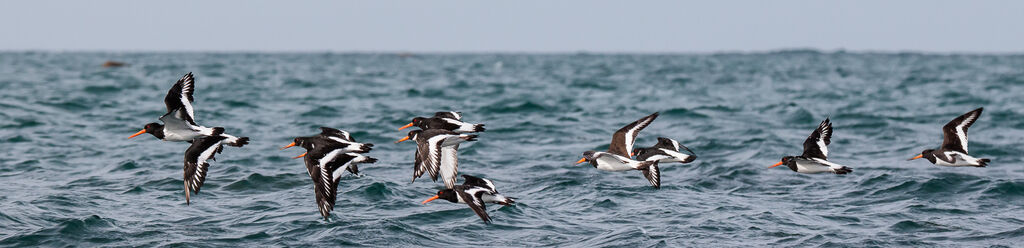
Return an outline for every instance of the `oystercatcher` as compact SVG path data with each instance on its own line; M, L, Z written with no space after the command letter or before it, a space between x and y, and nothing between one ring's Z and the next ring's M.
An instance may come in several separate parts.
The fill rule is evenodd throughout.
M516 202L513 198L504 196L498 193L491 180L467 175L463 175L464 179L464 183L449 189L440 190L436 195L422 202L424 204L437 199L444 199L454 203L465 203L486 223L490 223L491 219L486 211L485 203L494 203L508 206Z
M694 152L685 146L681 145L678 141L663 137L658 138L658 143L653 146L645 148L638 148L634 153L636 157L636 160L647 161L653 161L657 160L661 163L677 162L682 163L689 163L695 160L697 157ZM685 154L680 152L680 148L685 150L691 154Z
M944 139L942 145L938 150L930 149L923 150L921 154L909 159L912 160L923 158L936 165L955 167L971 166L976 167L985 167L990 161L990 159L981 158L981 159L968 155L968 140L967 135L968 129L982 114L983 108L978 108L962 115L952 120L943 127L943 133Z
M836 174L844 174L852 172L852 168L827 161L828 151L827 145L829 145L832 132L832 126L829 118L825 118L820 124L804 142L804 153L800 156L784 156L781 161L769 167L772 168L784 164L795 172L811 174L829 172Z
M307 152L292 158L298 158L306 156L309 150L319 147L328 147L326 146L336 147L343 152L362 153L369 152L372 148L373 144L365 143L358 143L345 131L327 127L319 127L323 131L318 135L306 137L296 137L293 142L281 148L281 150L296 146L306 148ZM346 168L353 174L358 174L358 167L355 163Z
M485 131L484 124L474 124L461 121L462 116L460 112L448 111L450 112L436 112L434 116L429 118L421 117L416 117L408 124L399 128L398 130L402 130L409 127L416 126L423 130L434 129L442 129L458 133L466 133L481 132Z
M413 182L425 172L429 173L435 183L440 175L447 189L454 188L458 169L457 151L460 143L468 141L476 141L477 135L465 134L460 134L450 131L442 129L428 129L426 130L414 130L409 132L407 136L395 142L398 143L412 139L417 143L417 149L415 155Z
M304 161L308 172L313 182L315 195L319 210L326 221L334 207L337 194L337 188L342 176L342 172L347 170L355 175L357 172L352 170L356 164L363 163L375 163L378 159L351 152L346 152L345 146L338 143L320 143L320 145L312 144L305 146L301 145L308 143L303 143L298 146L308 149L303 155L294 158L304 157Z
M658 167L658 161L638 161L630 158L635 140L639 132L646 127L658 117L659 113L655 112L629 124L616 131L613 135L612 141L607 152L587 151L583 153L583 158L576 162L576 164L588 162L599 170L612 171L640 170L646 179L656 188L660 188L660 170Z
M168 112L159 118L164 124L152 123L146 124L142 130L130 136L129 139L135 137L144 133L148 133L161 140L176 142L191 142L198 138L208 136L221 136L225 137L223 143L230 146L241 147L248 143L249 137L238 137L226 134L223 127L216 127L210 128L196 124L195 120L194 109L192 105L195 86L193 74L190 72L177 81L168 92L164 99Z
M184 160L184 179L183 177L187 205L190 205L190 191L198 194L201 187L204 183L209 166L208 160L215 160L215 153L220 153L223 147L222 143L225 137L221 136L208 136L198 138L192 142L189 148L185 151Z

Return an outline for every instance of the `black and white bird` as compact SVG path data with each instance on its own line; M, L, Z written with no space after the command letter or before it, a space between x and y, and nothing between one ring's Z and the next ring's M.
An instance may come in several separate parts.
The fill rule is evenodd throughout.
M453 203L465 203L486 223L490 223L491 219L486 211L485 203L492 203L504 205L511 205L515 202L514 198L504 196L499 193L491 180L467 175L463 175L465 180L463 184L449 189L440 190L436 195L422 202L424 204L437 199L442 199L447 200Z
M417 147L415 154L414 171L412 181L424 174L424 172L429 173L433 181L437 181L438 177L440 177L448 189L454 188L457 177L458 169L458 164L457 151L461 143L469 141L476 141L477 135L467 134L461 134L442 129L429 129L425 130L414 130L409 132L408 135L394 143L402 142L410 139L416 141Z
M468 133L481 132L485 131L484 124L475 124L464 122L462 120L462 116L460 112L449 111L445 112L436 112L434 116L429 118L423 117L414 117L410 123L397 129L402 130L414 126L418 126L421 130L436 129L442 129L458 133Z
M345 153L364 153L369 152L372 148L373 144L365 143L359 143L354 140L348 132L342 130L326 127L319 127L323 131L318 135L306 137L296 137L293 142L281 148L283 150L294 146L298 146L307 150L307 152L292 158L298 158L306 156L309 151L319 147L331 147L339 150ZM354 163L347 168L352 174L358 174L358 163Z
M358 153L346 152L345 146L338 143L313 143L304 147L302 142L299 146L308 149L303 155L294 158L304 157L304 161L308 172L313 182L316 201L320 212L326 221L334 207L337 195L337 189L341 178L346 170L354 174L358 172L352 169L358 164L363 163L374 163L378 160Z
M680 144L678 141L663 137L658 137L658 142L653 146L645 148L637 148L634 152L636 160L647 161L658 161L662 164L671 162L688 163L694 161L697 157L694 152L687 147ZM686 154L679 151L681 148L690 153L691 154Z
M934 164L942 166L959 167L969 166L976 167L985 167L991 159L977 158L968 155L968 129L982 114L983 108L978 108L962 115L952 120L943 127L943 133L944 139L940 149L927 149L921 152L921 154L909 159L912 160L923 158Z
M587 151L583 153L583 158L576 162L576 165L587 161L596 168L600 170L609 171L619 171L640 170L646 179L656 188L660 188L660 170L658 166L659 161L641 161L633 160L630 155L633 153L633 147L636 138L641 130L646 127L658 117L659 113L655 112L629 124L616 131L613 136L607 152L591 151Z
M225 138L223 143L230 146L241 147L248 143L249 137L237 137L232 135L224 134L224 127L207 127L196 124L194 108L192 104L193 100L193 94L195 90L195 80L193 74L190 72L177 81L168 92L164 100L168 112L158 119L165 124L151 123L146 124L142 130L128 137L133 138L144 133L148 133L161 140L176 142L191 142L198 138L209 136L221 136Z
M795 172L811 174L828 172L836 174L845 174L853 171L849 167L827 161L828 151L827 145L829 145L833 129L829 118L826 118L812 133L804 142L804 153L800 156L784 156L781 161L768 168L773 168L780 165L785 165Z
M198 138L192 142L189 148L185 151L184 160L184 186L187 205L190 205L190 192L199 193L201 186L204 184L210 164L206 161L215 161L215 154L221 152L223 147L222 143L226 138L222 136L207 136Z

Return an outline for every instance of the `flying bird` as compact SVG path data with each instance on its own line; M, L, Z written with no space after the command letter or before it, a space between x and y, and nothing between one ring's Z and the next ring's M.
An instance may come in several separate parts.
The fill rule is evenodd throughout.
M811 174L829 172L836 174L845 174L853 171L848 167L827 161L828 151L827 145L829 145L833 129L829 118L825 118L820 124L804 142L804 153L800 156L784 156L781 161L769 167L770 169L780 165L785 165L795 172Z
M421 130L436 129L442 129L458 133L468 133L481 132L485 131L484 124L475 124L464 122L462 120L462 116L460 112L449 111L445 112L436 112L434 116L429 118L423 117L414 117L410 123L397 129L402 130L414 126L418 126Z
M636 160L647 161L658 161L662 164L671 162L688 163L694 161L697 157L694 152L685 146L681 145L678 141L663 137L658 137L658 142L653 146L645 148L637 148L635 152ZM680 153L680 149L686 150L689 154Z
M464 184L452 187L454 188L440 190L436 195L422 202L424 204L437 199L443 199L453 203L465 203L486 223L490 223L491 219L486 211L485 203L492 203L504 205L511 205L515 202L514 198L504 196L499 193L491 180L467 175L463 175L464 179Z
M986 167L990 160L983 158L979 159L968 155L968 142L967 133L968 129L982 114L983 108L978 108L962 115L952 120L943 127L943 133L944 139L940 149L925 149L918 155L909 160L913 160L923 158L936 165L955 167L971 166L976 167Z
M412 181L421 176L426 172L430 174L432 180L436 182L439 176L448 189L454 188L458 171L458 166L457 151L461 143L469 141L476 141L477 135L466 134L462 134L442 129L428 129L426 130L414 130L409 132L408 135L394 143L399 143L410 139L416 142L417 148L415 153L414 172Z
M593 151L587 151L583 153L583 158L577 161L576 164L588 162L597 169L605 171L619 171L640 170L645 178L656 188L660 188L660 170L658 166L659 161L641 161L633 160L630 155L633 153L633 146L640 131L646 127L658 117L659 113L656 112L637 120L621 128L614 133L607 152Z
M230 146L241 147L248 143L249 137L237 137L232 135L224 134L224 127L205 127L197 124L195 120L195 111L193 105L193 94L195 90L195 80L193 74L190 72L177 81L168 92L164 100L168 112L158 119L165 124L153 123L146 124L142 130L130 136L129 139L145 133L148 133L161 140L176 142L191 142L197 138L209 136L221 136L225 138L223 143Z

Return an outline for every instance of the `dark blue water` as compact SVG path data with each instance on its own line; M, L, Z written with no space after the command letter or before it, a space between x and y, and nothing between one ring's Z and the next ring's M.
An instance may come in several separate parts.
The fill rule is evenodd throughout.
M637 247L688 246L1020 246L1024 233L1024 56L827 53L793 51L772 53L685 55L496 55L288 54L125 53L0 53L0 231L0 246L285 246L316 245L417 246L614 246ZM443 110L462 110L466 121L485 123L489 130L460 150L461 173L491 178L502 193L520 199L511 207L487 206L494 223L486 226L467 206L440 201L419 204L442 186L423 179L411 184L413 144L391 144L406 133L395 129L415 117ZM212 165L202 192L185 206L182 185L182 159L187 143L161 142L149 136L125 139L165 112L162 100L168 88L187 71L197 74L196 111L200 124L226 127L229 133L253 138L246 148L228 147ZM377 144L369 155L381 159L377 164L361 166L363 176L345 176L331 220L325 222L317 212L311 183L296 150L277 150L293 137L315 134L319 125L347 129L359 140ZM614 129L657 110L663 114L639 136L638 145L651 145L659 135L676 139L699 153L696 163L663 165L662 190L653 190L638 172L607 172L573 164L583 151L605 149ZM977 107L985 107L984 115L970 128L970 154L994 161L986 168L947 168L908 158L941 143L940 127L953 118ZM851 175L799 175L783 167L766 169L785 155L800 155L804 138L828 115L834 123L830 160L853 167ZM126 61L128 68L102 68L105 60Z

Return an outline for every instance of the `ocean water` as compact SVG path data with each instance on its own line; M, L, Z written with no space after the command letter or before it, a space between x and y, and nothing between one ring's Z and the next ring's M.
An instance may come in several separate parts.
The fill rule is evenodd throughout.
M826 53L797 50L744 54L611 55L426 54L422 55L302 53L0 53L0 232L0 246L397 246L494 246L643 247L849 246L858 247L939 246L953 247L1020 246L1024 232L1024 55L937 55L906 53ZM462 111L466 121L486 124L487 131L460 149L460 173L491 178L503 194L520 199L515 206L487 206L494 223L486 226L467 206L443 201L419 204L443 186L422 178L411 184L414 144L393 142L406 134L396 129L414 117L444 110ZM182 186L182 158L188 143L161 142L149 135L126 138L165 112L162 100L169 87L187 71L197 75L195 103L199 124L226 127L229 133L253 138L244 148L227 147L212 165L202 192L186 206ZM301 160L289 159L302 149L278 150L294 137L317 134L319 125L345 129L360 141L377 144L369 154L381 162L361 166L361 176L346 175L340 185L337 206L328 222L318 214L311 183ZM614 130L654 111L662 115L639 135L638 146L651 146L659 136L670 137L693 149L699 156L695 163L662 165L662 189L652 189L638 172L606 172L574 163L584 150L605 150ZM955 117L980 106L986 110L970 130L970 153L993 161L988 168L948 168L909 158L941 143L941 126ZM834 123L830 160L853 167L851 175L797 174L784 167L766 168L786 155L800 155L804 138L827 116ZM102 68L106 59L130 63L126 68Z

